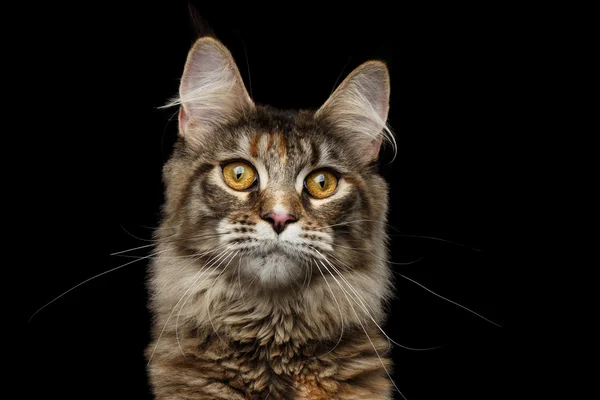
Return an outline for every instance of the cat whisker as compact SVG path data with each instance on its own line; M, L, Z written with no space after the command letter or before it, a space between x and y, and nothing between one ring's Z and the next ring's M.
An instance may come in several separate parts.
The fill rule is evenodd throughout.
M240 292L240 296L245 306L247 307L247 304L245 300L244 293L241 282L241 258L238 258L238 264L237 268L238 282Z
M444 297L434 292L423 285L397 272L393 271L396 274L412 282L433 294L438 297L453 304L458 306L491 323L499 327L503 327L502 326L486 318L472 310L458 303ZM345 265L342 261L338 259L335 256L329 255L334 259L340 263ZM315 249L315 251L319 251Z
M31 316L28 321L29 322L40 312L47 307L67 294L88 282L92 281L92 280L112 272L123 268L134 263L151 257L152 256L148 256L128 262L122 265L103 272L93 276L83 281L64 292L40 308L33 314Z
M120 224L121 229L126 233L133 238L137 240L148 242L155 242L155 240L149 239L145 239L138 237L134 235L125 228L123 224Z
M155 227L144 225L137 225L142 228L151 230L155 230L159 228L159 226L153 226ZM169 226L165 224L165 228L167 226Z
M165 237L158 238L154 240L155 244L151 244L146 246L142 246L110 254L111 255L118 255L124 253L129 252L140 249L158 245L159 242L164 244L171 243L178 244L184 241L194 240L201 239L206 239L219 238L224 235L217 233L217 234L213 234L191 235L187 236L183 235L176 237L175 238L175 234Z
M177 343L181 352L184 358L187 358L181 346L178 334L178 325L182 310L183 310L185 305L191 296L192 296L193 292L190 292L187 296L184 302L179 308L175 326L175 334ZM224 255L217 258L211 264L210 259L202 269L209 271L210 267L214 265L212 272L216 271L219 267L231 254L230 252ZM202 281L196 285L197 280L194 281L186 293L191 289L196 286L200 286L210 275L206 275Z
M361 307L366 314L388 340L389 342L407 350L418 351L425 351L434 350L443 347L443 345L429 348L415 348L403 345L395 341L391 338L387 334L381 327L371 314L374 310L367 304L357 291L343 275L327 258L323 256L323 258L339 276L342 280L354 294L354 297L360 301L360 303L355 301L357 305ZM370 311L366 308L368 307Z
M389 224L384 222L385 221L366 219L361 219L359 220L347 221L345 222L329 225L312 228L314 230L320 230L334 227L339 226L347 225L356 223L369 222L376 222L390 227L398 232L400 232L398 229Z
M399 389L391 376L385 365L374 344L356 311L345 290L341 284L329 270L324 263L319 260L321 264L329 273L336 282L344 294L357 319L357 320L364 332L380 362L383 368L391 382L403 399L407 400L403 393Z
M140 259L147 258L143 256L126 255L124 254L122 255L117 255L117 257L123 258L127 258ZM150 255L149 259L150 258L155 257L154 255Z
M246 290L242 287L241 278L241 270L242 268L241 263L243 260L246 264L246 268L248 267L248 256L254 255L257 251L256 249L248 248L243 248L238 251L239 258L238 259L238 266L237 270L238 278L238 284L240 291L240 296L243 302L247 307L247 303L244 296ZM257 276L255 274L252 279L248 283L245 287L249 287L253 283ZM241 257L246 255L247 257Z
M180 303L188 292L190 291L197 281L207 269L206 266L198 271L194 276L194 281L190 285L190 286L175 305L172 310L164 324L162 329L156 342L153 350L150 356L148 361L148 365L149 365L155 353L159 343L170 319ZM219 257L229 251L224 249L219 255Z
M307 282L307 281L310 277L309 274L309 270L308 265L304 259L303 265L304 267L304 278L302 286L300 289L303 291ZM307 285L306 287L308 287Z
M153 246L156 246L156 244L152 244L150 245L142 246L133 248L128 250L125 250L114 253L109 254L109 255L114 256L134 258L139 256L132 256L123 254L126 253L136 250ZM158 251L153 251L149 254L147 256L139 257L142 258L154 257L157 255L164 252L164 249L163 251L156 252ZM195 256L197 255L193 254L192 255L184 256L169 256L166 258L180 258L197 257ZM211 250L209 251L214 251L215 249ZM173 242L178 242L174 240Z
M469 246L459 243L445 239L429 236L422 235L402 234L391 234L388 236L397 237L406 237L424 239L439 241L451 244L456 246L463 247L473 250L473 251L482 252L482 250Z
M210 302L207 306L207 311L209 322L214 332L221 341L227 347L231 350L231 348L228 344L219 334L212 321L211 315L210 312ZM222 275L230 264L232 260L236 257L239 252L238 250L229 261L227 264L215 279L216 280ZM222 264L221 262L217 268ZM206 297L210 298L210 295ZM213 288L209 289L210 290Z
M223 244L217 247L217 248L206 251L198 255L186 256L182 256L182 258L186 257L196 257L191 263L187 264L180 268L173 274L170 277L158 290L156 293L160 293L167 285L170 282L182 271L194 262L198 260L202 257L206 255L211 253L215 253L222 249L226 247L226 244Z
M291 277L291 279L295 284L298 288L298 289L302 290L302 287L296 278L297 277ZM294 293L298 293L294 290L296 289L292 286L292 287L294 291Z
M182 241L180 240L199 239L204 239L209 238L220 237L223 235L220 233L215 233L211 234L207 234L191 235L187 236L183 235L173 242Z
M332 352L338 346L341 341L343 337L344 329L344 320L340 305L334 293L325 276L320 268L314 259L313 260L313 261L317 267L329 289L336 304L338 308L340 314L341 330L338 340L332 349L331 349L325 353L317 357L322 357Z
M346 285L354 294L359 301L360 303L357 302L357 305L361 306L362 309L371 316L368 309L372 310L373 311L372 307L368 304L365 303L364 300L353 287L349 282L343 275L329 260L324 257L323 258L338 275ZM372 316L371 319L373 319Z
M194 285L197 281L210 267L212 262L218 257L220 258L224 252L218 256L212 257L208 260L206 264L202 266L199 270L194 276L194 281L190 285L188 289L180 299L173 309L163 328L163 332L167 324L170 317L177 307L178 303L182 300L185 295ZM175 328L175 334L177 343L184 358L186 358L185 354L182 349L180 343L178 336L178 322L181 310L182 310L185 303L185 301L179 309L178 315ZM187 264L176 272L178 273L185 268L201 258L199 255L195 260ZM157 347L162 335L161 331L161 335L157 341L156 345ZM163 289L166 286L168 282L166 282L159 291ZM152 358L151 356L149 362Z
M405 276L395 271L393 272L411 282L417 285L436 296L461 308L469 312L490 323L501 328L504 327L503 326L488 319L474 311L458 303L440 295L434 292L428 288L412 279Z
M121 254L145 248L157 246L156 245L155 243L151 244L150 244L137 247L129 249L116 252L108 254L112 256Z
M252 278L248 283L246 287L250 287L255 280L256 280L258 275L255 274ZM245 305L247 306L247 304L244 297L245 290L241 292L242 301L243 300ZM250 256L256 253L256 250L254 250L249 254ZM248 258L245 259L246 263L246 268L248 265Z
M395 265L405 266L415 264L425 258L425 256L422 256L417 259L412 261L406 262L400 262L386 261L390 264ZM373 256L374 256L381 259L382 260L381 258L373 254Z
M215 250L210 250L200 255L198 254L184 255L162 256L161 259L184 259L193 258L207 254ZM138 256L128 255L122 254L124 255L117 255L117 257L126 258L137 258L135 259L147 258L143 256ZM148 256L148 258L156 258L158 254L154 253Z
M313 264L311 263L309 263L310 269L309 277L308 280L307 287L310 286L311 278L312 280L313 270Z
M388 236L397 237L407 237L425 239L434 240L443 242L462 247L468 248L472 250L480 252L482 250L465 245L457 242L451 241L447 239L439 238L431 236L421 235L405 234L399 233L397 234L391 234ZM399 230L390 224L386 223L382 221L366 219L362 219L360 220L348 221L336 224L319 227L311 228L314 230L320 230L338 226L349 225L349 224L365 222L377 222L385 225L397 232L401 232Z
M374 257L380 260L393 265L403 265L401 266L411 265L416 263L420 261L425 257L423 256L422 256L415 260L407 262L394 262L380 257L368 249L358 248L343 246L338 244L328 243L331 246L335 248L335 247L347 249L352 251L363 252L367 252Z

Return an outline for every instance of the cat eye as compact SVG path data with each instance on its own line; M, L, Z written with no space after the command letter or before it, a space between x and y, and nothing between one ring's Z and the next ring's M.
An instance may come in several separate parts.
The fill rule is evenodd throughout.
M336 190L338 183L337 177L331 172L327 170L318 170L309 174L305 180L305 188L311 196L318 199L322 199L331 196Z
M232 188L239 191L245 190L251 187L257 179L257 175L255 169L249 164L243 161L234 161L226 164L222 167L223 176L227 185Z

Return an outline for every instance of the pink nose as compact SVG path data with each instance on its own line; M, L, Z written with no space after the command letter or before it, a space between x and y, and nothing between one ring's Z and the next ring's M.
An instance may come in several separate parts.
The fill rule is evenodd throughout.
M276 233L279 234L284 230L287 224L297 221L297 216L287 213L274 212L270 212L263 215L261 218L271 223Z

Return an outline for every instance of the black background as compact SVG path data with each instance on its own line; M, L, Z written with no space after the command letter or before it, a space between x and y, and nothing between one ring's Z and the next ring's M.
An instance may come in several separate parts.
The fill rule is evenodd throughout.
M514 44L515 19L495 8L380 6L330 11L299 4L274 8L194 3L234 56L255 102L282 108L318 108L328 97L337 81L367 59L383 59L389 64L392 82L390 121L398 140L398 157L392 164L389 149L382 154L381 170L391 187L390 214L392 260L399 263L420 260L408 265L394 265L397 298L391 303L386 332L396 341L411 347L445 346L433 351L409 351L394 346L394 380L408 400L515 398L513 383L520 379L508 338L514 333L507 305L513 293L509 277L516 267L507 261L506 208L510 193L505 190L505 168L511 161L501 145L510 138L509 117L517 111L510 99L520 54ZM22 225L30 244L26 253L28 282L25 323L28 368L37 378L24 387L30 398L149 399L143 351L148 342L149 316L146 308L145 259L79 286L26 321L39 308L75 284L133 260L109 254L148 244L162 200L161 169L176 135L176 110L158 110L176 91L187 52L195 37L186 2L157 5L37 9L31 35L23 43L21 68L29 78L23 82L27 101L22 102L26 117L20 121L30 135L20 154L35 171L26 185L15 189L33 193L22 200L28 211ZM397 274L404 275L498 323L502 329L435 296ZM147 248L127 254L145 257Z

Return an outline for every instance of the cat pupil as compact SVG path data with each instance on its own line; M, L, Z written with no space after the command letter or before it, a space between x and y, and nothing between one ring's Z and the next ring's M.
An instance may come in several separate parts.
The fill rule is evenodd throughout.
M244 169L242 166L238 166L233 169L233 170L236 175L236 179L239 180L242 175L243 175Z
M320 175L314 179L320 184L321 188L324 188L325 182L325 180L324 175Z

